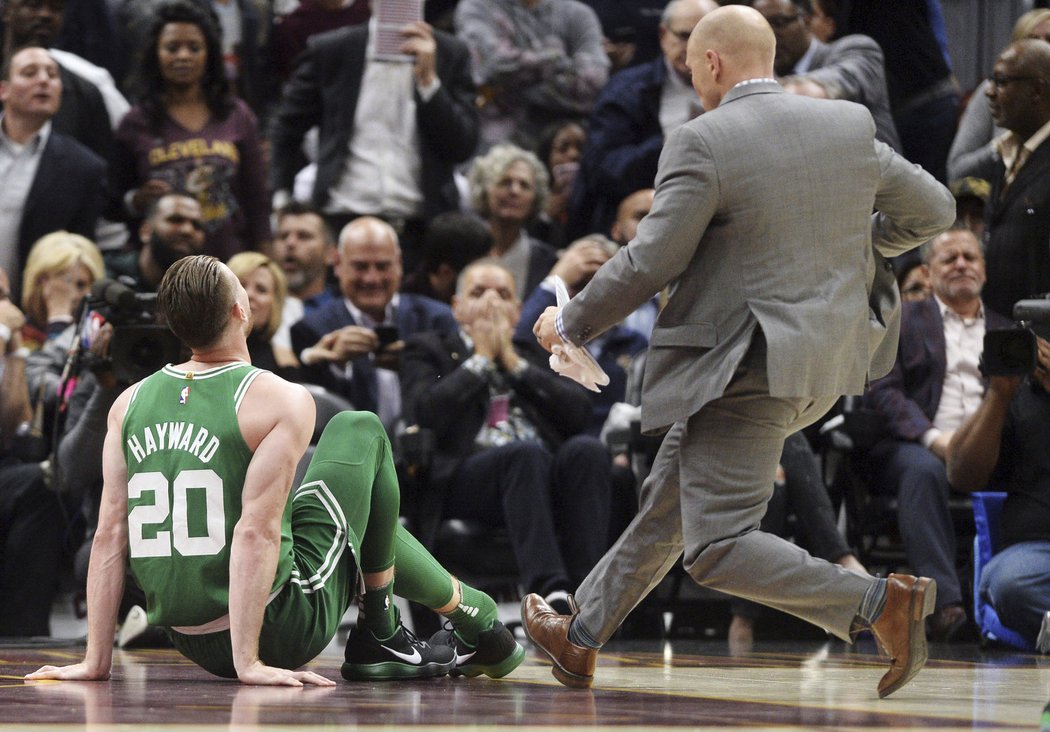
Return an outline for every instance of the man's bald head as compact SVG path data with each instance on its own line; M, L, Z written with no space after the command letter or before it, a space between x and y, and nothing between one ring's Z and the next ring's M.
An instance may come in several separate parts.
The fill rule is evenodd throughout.
M689 41L687 54L695 88L707 110L715 108L726 92L741 81L756 78L772 78L776 39L770 25L759 12L749 7L733 5L720 8L705 15L695 27Z
M999 126L1019 136L1021 140L1026 140L1050 120L1050 44L1038 39L1022 39L1011 44L1001 53L995 63L989 85L986 92L992 117Z

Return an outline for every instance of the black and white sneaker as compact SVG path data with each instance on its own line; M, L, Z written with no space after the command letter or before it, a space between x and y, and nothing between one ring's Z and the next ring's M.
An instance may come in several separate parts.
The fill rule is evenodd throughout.
M504 677L518 667L524 659L525 653L523 648L514 638L511 632L498 620L494 620L488 630L479 633L476 645L472 646L464 641L448 623L430 639L430 643L434 648L445 647L453 649L455 657L455 666L450 674L472 677L484 674L492 678Z
M386 680L420 678L442 676L450 672L455 664L455 652L447 646L434 646L419 639L399 622L394 634L389 639L377 639L368 629L358 626L351 630L345 649L345 660L340 669L344 679L355 681Z

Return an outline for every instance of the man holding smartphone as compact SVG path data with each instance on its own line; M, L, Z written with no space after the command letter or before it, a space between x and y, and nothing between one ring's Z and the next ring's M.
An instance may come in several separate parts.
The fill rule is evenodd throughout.
M383 0L371 22L312 36L289 81L273 121L271 182L275 209L287 201L296 175L307 163L301 149L304 136L313 126L319 129L317 168L311 198L335 233L352 219L367 214L392 224L405 251L408 268L414 268L425 222L441 212L457 209L459 203L452 170L475 152L478 124L468 50L460 39L433 29L421 20L409 21L414 10L401 0Z
M340 234L335 269L342 297L334 298L292 327L293 346L303 365L306 379L348 399L356 409L376 412L389 430L401 416L400 385L398 375L403 339L421 329L453 333L457 327L448 305L422 296L399 293L402 277L402 263L398 237L392 226L376 217L362 217L346 225Z

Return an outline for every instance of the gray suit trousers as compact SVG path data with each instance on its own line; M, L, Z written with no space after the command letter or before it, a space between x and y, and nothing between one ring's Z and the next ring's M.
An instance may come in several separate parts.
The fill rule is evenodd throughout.
M643 485L638 515L578 588L579 620L595 640L605 643L632 609L657 585L684 551L684 567L697 583L795 615L847 641L851 624L873 580L812 556L791 542L758 530L773 490L773 479L786 436L814 422L832 406L836 398L774 398L769 395L764 337L758 331L724 394L687 419L674 425L665 437L648 479Z

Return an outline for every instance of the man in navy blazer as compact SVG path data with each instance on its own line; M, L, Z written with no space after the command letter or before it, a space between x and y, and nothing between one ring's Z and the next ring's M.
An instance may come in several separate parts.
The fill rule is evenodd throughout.
M596 231L608 231L615 218L618 204L626 197L636 191L653 187L665 135L675 127L701 112L702 108L692 90L688 68L685 64L685 40L702 16L719 6L713 0L679 0L666 5L659 27L661 56L655 60L626 69L612 76L599 95L589 119L587 141L570 203L569 235L573 240Z
M361 217L346 225L340 234L335 270L342 296L331 300L306 316L292 327L293 346L303 365L305 379L347 398L356 409L376 412L389 430L401 416L400 386L398 376L403 339L417 332L428 331L455 333L458 328L448 305L423 296L398 293L402 277L401 254L396 233L388 223L373 217Z
M955 569L956 540L948 504L950 488L945 465L946 448L956 428L978 408L988 381L977 370L985 330L1009 327L1011 322L983 306L980 296L986 274L982 251L975 235L967 229L953 228L922 246L923 262L928 269L934 293L928 300L903 303L900 342L897 359L890 374L873 382L864 401L885 417L888 436L874 447L868 457L875 490L896 492L898 499L898 519L910 566L925 576L933 577L938 584L937 612L930 622L929 635L936 640L948 640L961 629L966 619L958 576Z
M29 47L17 51L11 58L0 81L0 100L4 107L0 158L4 175L4 189L0 195L0 227L6 247L15 246L2 252L2 267L20 274L32 244L43 235L63 229L94 240L96 223L102 206L106 164L101 158L75 140L55 131L50 124L61 102L62 87L58 65L43 48ZM13 296L17 302L21 276L13 278Z

